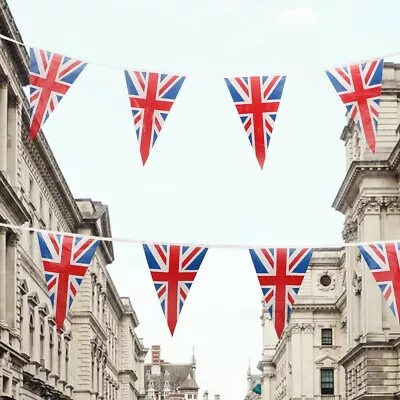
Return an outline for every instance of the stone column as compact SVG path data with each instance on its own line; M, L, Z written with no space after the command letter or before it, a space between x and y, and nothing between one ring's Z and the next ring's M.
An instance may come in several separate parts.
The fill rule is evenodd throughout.
M93 356L94 358L93 368L94 370L92 374L93 378L92 388L93 392L97 392L98 390L98 356L97 358L98 353L99 352L95 351Z
M302 398L302 379L301 366L303 354L302 348L301 325L294 323L291 329L291 348L292 379L292 398Z
M302 377L303 387L302 394L307 398L313 398L314 394L314 384L313 379L314 377L312 373L309 373L313 370L314 366L314 324L311 323L303 325L304 331L302 345Z
M19 234L11 234L7 243L6 254L6 320L9 327L15 329L16 327L16 310L17 278L17 247L19 239Z
M382 321L382 294L369 269L364 260L362 260L361 271L362 281L361 304L362 312L361 316L362 320L362 330L365 337L366 341L384 341ZM371 197L362 200L362 207L360 215L361 224L360 227L360 240L363 242L381 240L381 208L378 199Z
M17 188L17 170L18 148L19 135L18 128L19 100L16 96L9 101L9 105L7 117L7 129L8 133L7 146L8 151L7 158L7 169L8 173L9 181L12 187Z
M7 119L8 97L8 87L9 81L8 77L0 77L0 170L6 177L7 169Z
M6 268L6 228L0 226L0 325L6 325L7 318L6 317L6 283L7 279ZM0 92L0 101L1 99L1 90ZM1 113L0 115L0 121L1 119ZM1 146L1 140L0 143Z

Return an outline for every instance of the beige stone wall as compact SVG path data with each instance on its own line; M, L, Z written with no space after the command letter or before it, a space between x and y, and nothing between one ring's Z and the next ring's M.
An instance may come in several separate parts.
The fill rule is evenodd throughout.
M38 400L48 396L55 400L62 397L78 400L120 400L140 398L144 393L144 360L147 350L135 332L139 322L129 300L120 297L106 268L114 259L112 243L100 244L60 333L56 330L52 308L47 292L36 234L26 231L16 231L0 228L0 396L8 396L17 400L30 399ZM31 145L28 138L29 120L29 106L21 86L28 83L28 56L24 48L9 44L0 47L0 221L16 225L26 224L35 228L104 236L111 236L108 208L99 202L74 199L45 139L40 133ZM0 7L0 32L21 41L6 3Z

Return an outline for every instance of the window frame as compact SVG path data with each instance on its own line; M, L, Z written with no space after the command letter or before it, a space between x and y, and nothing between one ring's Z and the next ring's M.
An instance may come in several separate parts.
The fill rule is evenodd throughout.
M333 346L333 329L331 328L321 328L321 346ZM324 336L324 332L330 332L330 342L324 342L324 339L328 339L328 337Z
M334 368L321 368L320 373L320 389L321 395L334 395L335 391L335 385ZM324 371L330 371L331 373L331 380L323 380L324 376L323 375ZM324 387L324 384L329 386Z

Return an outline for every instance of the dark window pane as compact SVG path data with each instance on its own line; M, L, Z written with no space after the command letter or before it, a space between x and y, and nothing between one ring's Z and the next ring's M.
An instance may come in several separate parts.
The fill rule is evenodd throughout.
M321 394L324 395L333 395L334 393L334 373L333 369L321 369Z
M331 345L333 344L333 340L332 329L322 329L321 332L321 344L324 345Z

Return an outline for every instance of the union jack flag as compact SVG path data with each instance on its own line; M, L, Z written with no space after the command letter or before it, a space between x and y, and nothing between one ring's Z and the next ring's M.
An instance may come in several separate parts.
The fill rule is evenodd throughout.
M170 75L151 72L129 71L125 70L125 75L130 104L140 148L140 152L143 164L145 164L171 109L185 79L185 76Z
M380 289L392 312L398 321L400 322L399 314L400 304L400 242L392 242L394 243L382 244L379 243L367 245L360 245L359 248L362 255Z
M278 111L286 78L285 76L257 76L253 77L245 77L225 78L226 83L248 136L250 143L253 148L260 167L263 168L267 151L270 141Z
M286 324L290 316L291 310L312 257L313 249L303 248L263 248L259 249L249 249L250 253L266 304L274 324L277 335L280 339Z
M327 75L345 106L351 118L357 125L373 154L375 154L376 148L376 136L378 124L379 110L381 91L384 60L382 59L368 61L364 63L336 68L326 71Z
M34 139L43 125L86 66L87 64L77 60L58 54L39 49L30 48L30 141Z
M58 234L44 233L38 232L37 234L45 276L46 283L49 291L49 296L55 315L56 326L60 331L66 316L67 312L70 308L89 265L99 244L98 240L84 238Z
M153 244L143 244L145 254L156 291L171 334L173 336L177 322L185 301L199 269L208 249L203 247Z

